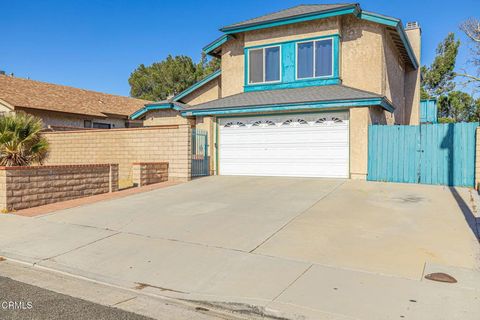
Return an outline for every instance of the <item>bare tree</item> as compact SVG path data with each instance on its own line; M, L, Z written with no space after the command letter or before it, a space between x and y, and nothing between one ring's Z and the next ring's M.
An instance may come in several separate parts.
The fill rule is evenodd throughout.
M460 28L465 34L473 43L471 51L472 56L471 63L476 67L477 71L475 75L470 74L465 71L462 73L458 73L455 75L466 78L466 84L472 84L472 83L476 86L480 87L480 20L476 18L470 18L461 24Z

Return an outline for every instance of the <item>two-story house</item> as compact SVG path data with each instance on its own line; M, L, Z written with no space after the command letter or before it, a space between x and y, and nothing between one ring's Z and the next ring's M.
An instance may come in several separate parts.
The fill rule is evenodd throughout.
M368 151L368 124L417 124L419 120L420 88L420 29L416 23L409 23L405 29L399 19L362 10L358 3L346 4L303 5L223 27L223 35L204 48L207 54L221 59L221 69L170 100L148 105L133 114L132 119L144 119L144 125L190 123L209 132L213 173L223 175L301 176L365 179L367 173Z

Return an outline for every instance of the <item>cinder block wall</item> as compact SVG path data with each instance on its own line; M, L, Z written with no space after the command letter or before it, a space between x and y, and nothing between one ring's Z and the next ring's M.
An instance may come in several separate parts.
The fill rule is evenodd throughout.
M161 182L168 181L168 162L151 162L147 163L143 162L144 163L133 163L133 181L134 185L139 187Z
M0 167L0 206L2 210L12 211L63 201L99 194L111 192L118 190L118 172L116 164L91 164L89 165L45 166L17 167Z
M190 125L173 125L169 126L142 128L98 130L63 132L50 132L45 134L50 144L49 157L46 164L77 164L100 163L119 163L119 177L121 186L132 184L132 164L139 162L169 162L169 168L168 177L172 180L186 181L190 179L191 171L191 153L190 149L191 137Z

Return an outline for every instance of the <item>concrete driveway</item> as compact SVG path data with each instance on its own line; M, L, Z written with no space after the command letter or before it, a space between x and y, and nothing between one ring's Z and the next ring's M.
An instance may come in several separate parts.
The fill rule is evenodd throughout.
M262 177L208 177L184 184L118 199L78 207L35 218L0 216L0 253L5 256L101 281L129 287L139 286L146 292L158 293L185 299L245 303L288 314L330 317L334 319L360 318L375 319L397 318L410 312L422 319L439 319L438 316L456 315L461 307L463 320L477 314L480 295L479 246L475 234L475 196L471 190L434 186L376 183L360 181ZM423 275L435 271L448 271L460 280L458 284L447 287L423 280ZM365 289L369 292L369 299L376 299L384 304L378 310L362 309ZM358 301L349 308L345 308L345 301ZM422 301L413 308L411 300ZM386 296L384 288L395 290ZM345 290L332 296L342 285Z

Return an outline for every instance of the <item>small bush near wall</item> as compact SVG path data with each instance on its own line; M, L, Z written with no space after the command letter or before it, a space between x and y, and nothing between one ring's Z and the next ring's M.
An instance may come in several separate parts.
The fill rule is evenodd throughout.
M27 166L36 163L42 164L47 157L49 145L48 142L42 134L43 124L40 118L21 112L10 113L0 116L0 166Z
M110 192L118 191L118 164L89 164L87 165L66 165L44 166L16 167L0 167L0 208L6 211L18 210L52 203Z

